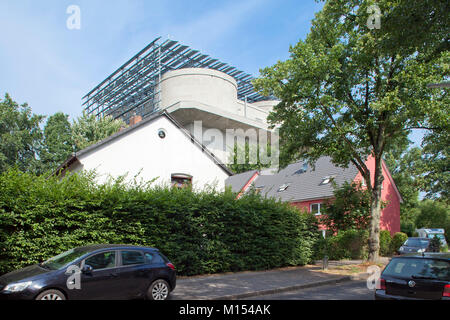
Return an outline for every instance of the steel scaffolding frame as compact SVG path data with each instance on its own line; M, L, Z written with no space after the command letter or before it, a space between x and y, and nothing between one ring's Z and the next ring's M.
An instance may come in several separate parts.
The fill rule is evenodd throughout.
M161 43L161 37L158 37L83 97L83 107L86 112L101 117L109 115L116 119L121 118L128 123L130 116L135 114L146 117L159 109L160 97L159 83L163 74L171 70L192 67L214 69L225 73L235 78L238 85L238 99L249 102L249 103L273 99L273 97L264 97L254 90L252 83L252 76L229 65L173 40L166 40Z

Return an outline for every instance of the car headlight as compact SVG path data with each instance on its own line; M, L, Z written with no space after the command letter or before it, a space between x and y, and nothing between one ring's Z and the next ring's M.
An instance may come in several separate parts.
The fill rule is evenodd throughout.
M425 252L425 250L423 247L422 249L420 249L416 252L421 253Z
M404 251L404 249L405 248L401 247L400 246L399 251Z
M13 283L8 285L3 289L4 291L15 292L20 292L24 290L32 284L32 280L27 282Z

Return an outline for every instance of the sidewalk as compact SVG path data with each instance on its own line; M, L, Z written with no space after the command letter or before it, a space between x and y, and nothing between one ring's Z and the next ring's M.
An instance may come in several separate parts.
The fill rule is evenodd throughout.
M176 288L171 295L171 300L223 300L240 299L262 295L271 294L311 287L358 279L366 279L367 274L343 275L330 274L322 272L320 266L304 266L302 267L290 267L266 271L244 272L214 275L187 277L181 277L177 279L177 284Z

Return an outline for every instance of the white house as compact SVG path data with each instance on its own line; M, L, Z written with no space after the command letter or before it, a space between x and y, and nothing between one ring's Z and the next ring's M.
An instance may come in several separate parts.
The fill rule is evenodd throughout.
M60 166L58 171L62 176L68 172L76 172L82 170L95 170L98 175L98 183L106 182L110 177L126 176L126 180L131 181L136 176L143 181L149 181L156 179L155 184L161 184L165 185L191 183L196 190L211 186L222 191L225 187L225 180L232 175L231 171L216 158L211 152L195 139L191 133L185 129L165 111L155 114L143 120L139 115L136 123L102 141L76 153Z

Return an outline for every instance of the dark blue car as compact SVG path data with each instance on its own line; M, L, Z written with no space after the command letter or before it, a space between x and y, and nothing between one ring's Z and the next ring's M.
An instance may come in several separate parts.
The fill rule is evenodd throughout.
M40 264L30 266L4 275L0 277L0 299L53 300L80 299L122 299L145 298L153 300L165 300L176 287L176 273L175 268L169 260L155 248L121 245L93 245L71 249Z

